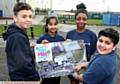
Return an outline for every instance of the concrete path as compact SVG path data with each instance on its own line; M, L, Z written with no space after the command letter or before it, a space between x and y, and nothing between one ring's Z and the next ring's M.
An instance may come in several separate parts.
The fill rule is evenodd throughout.
M5 40L4 42L2 38L0 38L0 69L1 67L0 72L0 81L4 80L8 80L9 78L10 77L6 74L8 74L6 66L6 58L4 50L5 52L4 47L5 49ZM65 37L66 37L66 33L71 30L76 28L76 26L74 25L60 24L59 25L59 33ZM96 34L102 29L107 28L105 26L86 26L86 28L90 29L90 30L95 32ZM45 17L43 16L36 16L34 19L33 24L41 24L41 20ZM61 84L70 84L70 83L69 79L65 76L66 77L61 77ZM1 21L0 19L0 24L5 24L6 22L5 20ZM120 28L118 27L112 27L115 29L119 31L120 33ZM35 40L30 40L31 43L35 43L37 41ZM12 20L9 20L7 23L9 24L12 23ZM119 44L118 51L120 51L120 42ZM120 78L116 79L119 80L120 80ZM107 26L108 29L109 26ZM120 55L120 52L118 52L119 53ZM120 83L115 83L118 84Z

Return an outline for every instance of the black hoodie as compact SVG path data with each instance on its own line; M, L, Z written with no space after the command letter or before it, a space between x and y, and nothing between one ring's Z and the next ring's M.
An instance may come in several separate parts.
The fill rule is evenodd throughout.
M35 69L35 63L32 54L29 41L28 37L25 31L20 28L19 27L14 24L16 23L12 24L8 27L7 31L3 34L4 41L5 39L6 41L6 50L7 60L8 68L11 81L13 78L13 80L24 81L26 80L31 81L38 80L39 78L37 71Z

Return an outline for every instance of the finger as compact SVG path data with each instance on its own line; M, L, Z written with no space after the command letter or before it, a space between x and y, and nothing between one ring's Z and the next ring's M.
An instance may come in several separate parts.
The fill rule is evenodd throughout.
M48 43L48 41L47 40L43 40L42 43Z

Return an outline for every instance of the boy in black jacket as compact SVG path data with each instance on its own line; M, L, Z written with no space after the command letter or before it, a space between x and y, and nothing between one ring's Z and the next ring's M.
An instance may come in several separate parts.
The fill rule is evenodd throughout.
M26 29L30 27L32 23L32 10L31 6L26 3L24 3L20 2L15 5L13 10L14 14L13 20L14 18L14 23L9 26L6 33L3 34L4 41L5 39L6 41L6 49L7 61L9 73L10 79L12 81L39 81L40 78L39 77L38 73L35 68L35 63L32 54L29 41L28 37L26 33Z

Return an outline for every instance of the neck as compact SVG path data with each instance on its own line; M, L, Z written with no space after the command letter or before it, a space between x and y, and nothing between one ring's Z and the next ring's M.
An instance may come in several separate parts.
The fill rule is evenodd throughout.
M21 26L16 23L16 26L24 31L26 31L26 28L22 28Z
M53 37L57 34L54 32L48 32L48 34L52 37Z
M85 28L77 28L77 30L75 31L80 32L84 32L85 30Z

